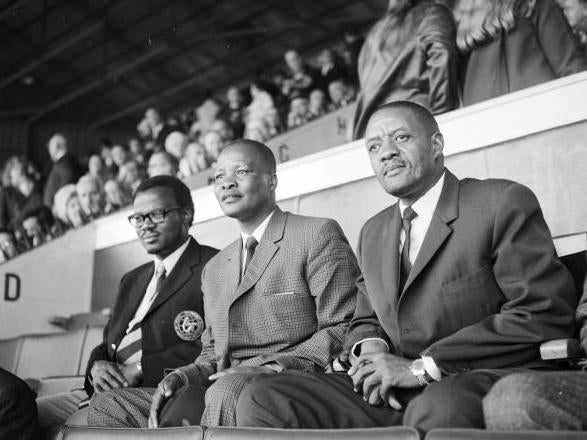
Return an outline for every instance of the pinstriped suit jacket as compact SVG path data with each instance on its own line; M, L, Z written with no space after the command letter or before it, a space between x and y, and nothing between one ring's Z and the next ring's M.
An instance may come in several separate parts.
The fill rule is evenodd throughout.
M359 273L356 259L339 225L333 220L295 215L276 209L246 271L240 281L242 240L237 240L211 259L203 271L202 282L207 327L202 336L203 351L193 364L181 368L191 383L203 383L209 374L240 364L254 366L275 362L286 368L311 372L323 370L331 357L341 351L344 334L355 307L356 295L355 281Z

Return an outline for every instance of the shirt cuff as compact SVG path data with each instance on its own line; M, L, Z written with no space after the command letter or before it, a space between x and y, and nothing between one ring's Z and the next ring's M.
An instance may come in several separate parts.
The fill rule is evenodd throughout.
M389 350L389 346L387 342L383 339L376 337L369 337L371 338L366 338L359 341L352 346L351 351L351 355L357 357L360 355L360 345L364 342L373 340L380 341L386 346L388 352Z
M183 383L181 384L184 385L184 386L189 384L189 380L186 374L182 371L177 369L170 372L169 374L175 374L179 376Z
M442 374L432 357L428 356L422 356L421 358L423 362L424 366L424 368L430 377L436 381L440 381L442 377Z

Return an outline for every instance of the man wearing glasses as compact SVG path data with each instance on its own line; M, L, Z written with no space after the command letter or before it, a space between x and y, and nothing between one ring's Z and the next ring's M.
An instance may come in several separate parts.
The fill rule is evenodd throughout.
M147 253L154 257L154 261L140 266L122 277L113 314L105 330L103 342L92 351L86 371L85 389L89 396L113 389L132 387L156 387L166 372L193 361L201 351L200 337L204 328L203 300L200 281L203 267L218 251L200 244L188 234L194 217L194 208L189 189L179 179L169 176L157 176L144 181L135 191L133 205L133 214L128 217ZM75 409L75 397L60 399L62 406L51 405L50 421L44 425L62 423ZM144 396L140 393L137 398L143 398L150 402L151 396L146 389ZM43 420L44 411L41 403L39 411Z

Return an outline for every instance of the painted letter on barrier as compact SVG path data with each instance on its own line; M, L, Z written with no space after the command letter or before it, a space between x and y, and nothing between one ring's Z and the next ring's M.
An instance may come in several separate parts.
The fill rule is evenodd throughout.
M20 298L20 294L21 282L20 278L17 274L11 273L5 273L5 280L4 297L5 301L16 301Z

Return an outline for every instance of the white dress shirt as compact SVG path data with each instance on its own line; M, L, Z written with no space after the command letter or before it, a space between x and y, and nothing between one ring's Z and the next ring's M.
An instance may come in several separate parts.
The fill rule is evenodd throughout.
M176 265L178 261L185 251L189 243L190 237L178 248L168 256L162 260L155 256L154 259L155 270L139 306L137 309L133 318L128 324L126 332L128 334L136 324L142 321L149 310L156 297L154 295L157 283L158 275L157 277L158 272L157 268L162 265L165 267L165 271L166 277L169 277L173 269Z
M410 206L417 215L411 222L409 258L412 266L417 258L419 252L430 225L440 197L444 183L445 177L445 173L443 173L437 182L423 195ZM427 372L433 379L437 381L441 379L441 373L431 356L422 356L425 368ZM351 352L355 356L361 343L371 340L377 340L383 342L389 351L389 347L384 339L376 338L365 338L354 345ZM406 238L405 233L402 227L400 234L399 254L400 256ZM400 212L403 219L403 212L409 206L401 201L399 203Z

